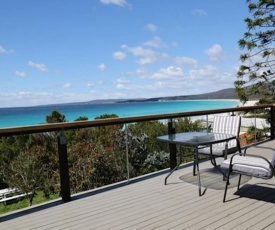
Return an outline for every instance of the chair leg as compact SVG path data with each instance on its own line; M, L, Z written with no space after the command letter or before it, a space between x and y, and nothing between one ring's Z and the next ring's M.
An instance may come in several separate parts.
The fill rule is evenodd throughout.
M199 165L198 152L198 148L195 148L195 155L196 153L194 160L194 168L196 168L196 173L194 170L194 174L195 172L197 176L198 188L199 192L199 196L203 196L205 193L207 188L204 188L204 191L202 192L201 180L200 176Z
M197 168L197 179L198 183L199 195L200 197L202 195L201 190L201 186L200 175L198 161L196 166Z
M241 173L239 176L238 185L237 189L239 190L241 181L241 175L242 177Z
M198 151L195 147L193 151L194 156L193 157L194 160L193 163L194 161L193 166L193 176L196 176L196 171L198 170L197 165L199 163L198 160L198 152L196 151Z
M227 177L225 189L224 193L223 202L225 202L226 198L226 196L229 183L230 184L229 180L231 171L231 169L229 168Z
M198 184L199 196L203 196L205 193L207 189L208 188L204 188L203 192L202 189L200 174L199 167L199 162L197 161L196 167L197 169L197 173L196 171L197 175L197 180Z
M197 175L196 174L196 160L194 158L193 167L193 176Z
M217 166L215 157L211 157L211 164L216 167Z

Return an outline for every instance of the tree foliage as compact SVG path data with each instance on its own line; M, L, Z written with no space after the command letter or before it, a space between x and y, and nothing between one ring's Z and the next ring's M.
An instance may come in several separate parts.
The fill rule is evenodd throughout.
M2 180L10 187L19 189L24 193L26 193L29 200L30 206L36 191L39 190L43 191L46 198L51 192L55 193L58 191L53 188L57 183L58 168L57 165L58 161L55 155L56 150L53 151L54 145L47 136L40 135L36 134L37 135L31 135L13 136L6 139L2 138L1 141L1 146L5 146L5 143L11 138L15 140L15 144L24 140L28 140L28 141L16 148L14 153L2 151L6 149L0 148L0 154L2 161L0 169Z
M84 116L81 116L76 119L73 121L84 121L88 120L88 117Z
M46 182L47 174L46 170L46 166L38 157L41 156L40 151L44 151L38 147L34 147L36 148L31 148L26 151L21 151L18 155L11 163L8 169L9 181L9 185L13 187L18 188L24 193L26 193L29 200L29 205L32 205L32 201L36 190L44 188L44 182Z
M200 120L198 120L192 121L191 118L186 117L184 118L180 118L175 120L176 128L177 132L184 132L197 131L201 131L205 129L205 128Z
M239 40L239 47L245 51L245 53L241 55L240 59L242 63L237 74L237 79L235 82L235 88L238 96L243 103L255 97L259 99L259 104L264 104L273 103L275 99L275 49L274 45L275 39L275 18L274 14L275 10L275 0L247 0L249 11L252 15L251 19L246 17L245 22L247 26L247 32L244 33L244 37Z
M66 122L65 115L61 114L59 111L53 110L50 115L47 115L46 118L46 122L49 123L53 123Z
M150 121L148 122L141 122L125 125L110 125L97 127L74 129L63 131L67 141L68 161L69 166L70 184L72 193L80 192L127 179L127 169L129 166L131 178L159 170L169 167L169 149L167 143L163 143L156 140L156 137L167 133L167 124L162 121ZM33 134L16 136L4 137L0 138L0 179L9 187L19 188L23 192L28 194L29 202L31 204L37 190L42 191L46 197L53 193L60 193L60 185L57 140L57 132L46 132ZM175 120L177 132L194 130L198 131L202 129L201 123L197 121L193 122L188 118L184 118ZM65 116L58 111L54 111L45 119L49 122L62 122L66 121ZM95 119L117 118L118 116L114 114L105 114ZM80 117L77 121L86 120L86 117ZM125 156L128 151L129 157Z

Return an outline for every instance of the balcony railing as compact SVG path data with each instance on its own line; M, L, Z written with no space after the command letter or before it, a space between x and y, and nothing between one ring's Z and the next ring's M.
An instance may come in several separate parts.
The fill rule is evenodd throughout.
M101 119L86 121L69 122L45 124L32 126L8 128L4 128L0 129L0 137L5 137L14 135L30 134L48 132L59 132L61 133L65 130L99 127L103 127L113 125L124 125L127 127L128 124L148 121L165 120L167 121L167 133L171 134L177 132L173 125L173 119L177 118L194 117L203 116L208 125L208 116L216 114L226 114L234 115L238 113L243 112L254 114L255 122L255 131L256 129L256 114L254 111L262 109L270 111L270 139L274 139L274 104L270 105L252 106L231 108L212 110L195 111L189 112L175 113L155 115L120 118L115 118ZM58 148L60 172L60 179L62 200L66 202L71 200L71 196L69 176L68 161L66 141L62 135L59 135L57 139L58 144ZM174 168L177 163L176 150L175 146L170 146L170 168ZM126 143L126 155L128 158L128 146ZM129 181L129 168L126 174Z

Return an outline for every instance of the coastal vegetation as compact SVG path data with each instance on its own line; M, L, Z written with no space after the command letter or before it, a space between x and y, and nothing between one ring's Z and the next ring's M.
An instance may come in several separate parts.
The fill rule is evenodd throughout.
M67 144L71 192L76 193L113 183L127 179L127 166L129 167L130 177L131 178L170 167L169 166L169 153L168 144L157 141L156 137L167 133L167 124L160 121L152 121L148 122L141 122L125 125L111 125L103 127L84 128L80 129L63 131ZM0 140L0 159L2 163L0 167L1 188L18 188L23 193L27 194L28 205L32 205L38 197L43 196L43 201L60 195L60 186L58 152L57 139L60 133L54 132L46 132L48 133L28 134L18 136L2 137ZM189 118L180 118L175 121L177 131L180 132L192 130L201 130L205 128L199 120L193 121ZM47 123L58 122L66 122L66 116L57 111L53 111L45 119ZM103 119L117 117L115 114L103 114L95 119ZM2 210L7 210L8 203L1 204ZM126 143L128 147L128 156L129 164L127 164L126 157ZM80 117L75 120L86 120L86 117Z

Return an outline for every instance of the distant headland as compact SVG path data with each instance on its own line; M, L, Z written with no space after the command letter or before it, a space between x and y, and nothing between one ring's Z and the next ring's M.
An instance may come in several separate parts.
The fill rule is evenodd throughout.
M216 100L220 99L229 100L238 100L238 98L234 88L226 88L228 89L224 89L217 91L213 92L194 95L171 96L161 97L149 98L145 98L125 99L109 99L93 100L84 102L80 102L66 103L67 104L93 104L122 103L126 103L147 102L165 101L182 100Z

